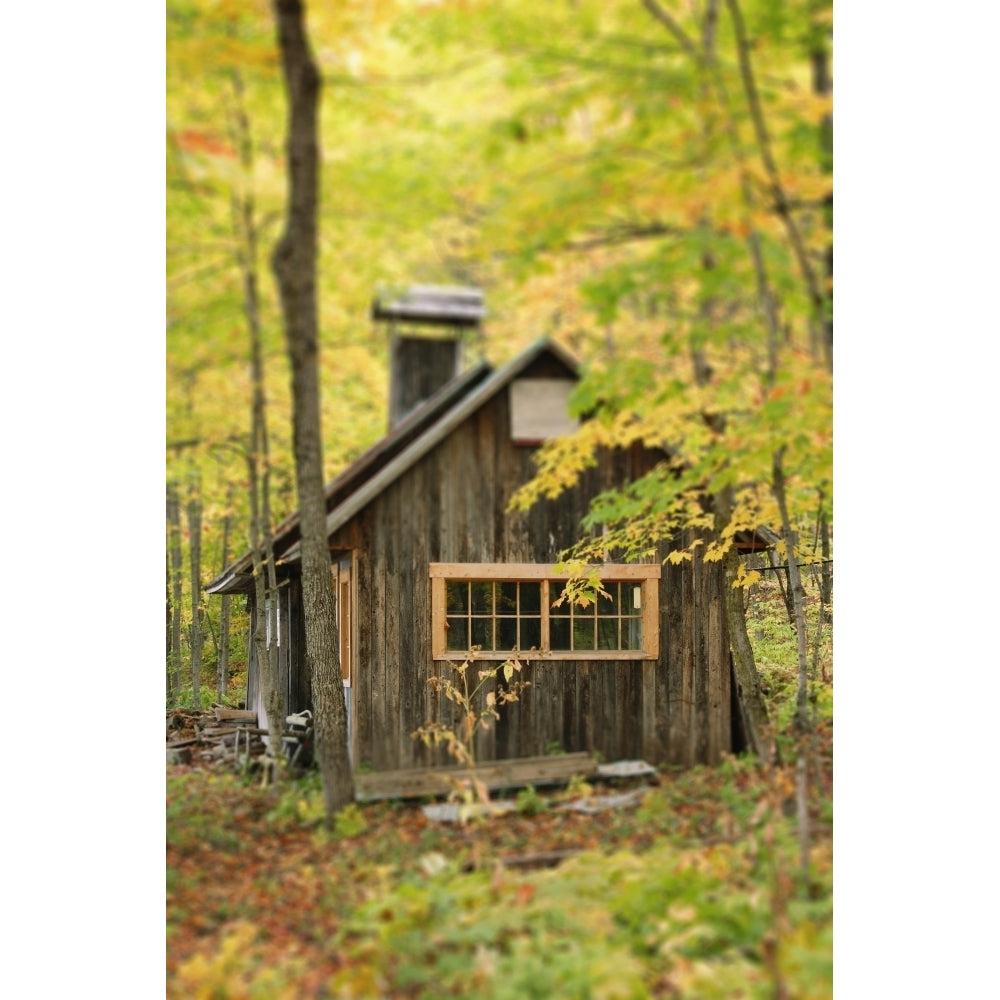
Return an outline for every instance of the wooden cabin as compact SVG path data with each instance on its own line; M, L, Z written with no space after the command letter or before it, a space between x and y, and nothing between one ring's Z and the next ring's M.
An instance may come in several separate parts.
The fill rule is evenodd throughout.
M496 370L483 362L462 370L458 337L403 335L394 327L391 356L391 424L387 435L326 487L327 521L352 762L356 770L377 772L450 763L411 735L428 721L450 722L451 705L427 683L449 661L462 662L477 645L479 660L504 661L516 647L529 685L518 703L503 707L500 720L477 737L479 762L538 756L554 750L599 752L608 761L642 759L652 764L710 764L743 747L733 681L719 563L665 563L668 546L650 564L606 565L601 574L610 598L588 608L552 606L563 586L552 566L579 535L581 521L596 493L642 475L664 456L637 447L603 454L574 488L523 513L508 513L510 497L534 474L533 456L541 441L573 430L566 403L577 377L576 361L556 343L539 341ZM309 708L301 603L298 520L294 515L274 535L280 587L270 638L277 644L288 712ZM475 300L431 288L413 293L411 302L442 298L428 313L450 333L479 319ZM253 602L252 558L249 552L208 585L208 593L247 593ZM251 643L247 703L267 726L255 652ZM408 316L406 296L374 314L397 324Z

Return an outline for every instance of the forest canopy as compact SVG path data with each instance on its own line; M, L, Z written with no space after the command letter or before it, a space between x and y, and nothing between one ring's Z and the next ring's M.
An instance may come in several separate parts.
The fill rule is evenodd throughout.
M777 473L790 505L789 521L815 539L818 518L830 518L832 485L832 8L827 2L751 0L681 4L644 0L562 3L398 2L307 5L308 28L322 79L319 297L325 474L329 479L386 432L387 336L368 316L377 289L419 283L479 286L485 294L489 318L466 346L466 357L502 361L543 334L559 340L581 359L584 375L573 406L600 419L542 453L539 479L521 495L523 504L566 488L599 445L639 442L669 448L685 476L665 493L663 477L604 498L581 533L603 524L604 542L634 558L660 533L713 520L692 502L693 490L728 491L729 514L712 554L720 559L737 530L781 521L773 487ZM167 477L181 511L196 497L203 535L199 578L204 582L250 543L246 461L251 450L251 323L256 326L268 420L271 523L295 509L288 371L269 256L280 231L285 189L283 97L271 6L262 0L186 0L167 7ZM187 622L194 618L187 550L180 578Z

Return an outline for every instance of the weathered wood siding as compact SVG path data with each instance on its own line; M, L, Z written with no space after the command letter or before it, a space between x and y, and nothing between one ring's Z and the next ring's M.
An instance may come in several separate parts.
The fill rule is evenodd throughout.
M512 493L533 475L532 450L511 443L507 391L500 392L371 502L330 540L333 547L354 550L357 578L356 675L354 681L355 764L378 771L450 762L412 739L411 734L427 721L454 721L454 706L428 688L427 677L448 667L432 660L429 563L553 562L576 538L591 495L643 472L654 459L638 449L605 455L576 487L555 501L541 501L525 514L505 512ZM476 750L480 761L540 755L556 744L565 751L598 751L610 760L642 757L652 763L712 763L731 748L729 654L718 564L664 565L660 586L660 661L541 661L527 664L521 677L531 683L521 702L501 709L501 722L480 736ZM548 377L563 374L549 357L524 376Z
M279 587L280 641L278 645L278 668L283 682L286 708L287 713L298 712L309 708L311 703L310 678L306 668L304 628L301 606L301 584L296 577ZM251 594L249 599L250 619L250 635L248 643L248 674L246 707L257 712L258 724L264 728L268 727L256 647L253 641L253 629L255 597Z

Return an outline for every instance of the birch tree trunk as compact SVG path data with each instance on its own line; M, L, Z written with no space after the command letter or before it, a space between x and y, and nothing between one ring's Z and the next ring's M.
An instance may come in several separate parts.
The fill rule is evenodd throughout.
M292 373L293 423L301 537L302 594L305 629L305 654L312 685L316 755L321 773L328 818L355 798L348 752L346 705L342 685L326 521L319 400L318 337L316 278L318 190L318 116L320 77L310 51L304 24L304 7L300 0L274 0L283 71L289 102L288 156L289 164L289 201L286 229L274 252L272 264L278 283Z

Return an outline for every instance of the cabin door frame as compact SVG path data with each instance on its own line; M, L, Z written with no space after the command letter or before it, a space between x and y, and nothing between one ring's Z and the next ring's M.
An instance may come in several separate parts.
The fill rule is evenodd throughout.
M334 586L340 661L345 702L347 714L348 750L352 768L354 764L354 717L353 690L356 673L356 577L353 554L347 553L334 558L332 569Z

